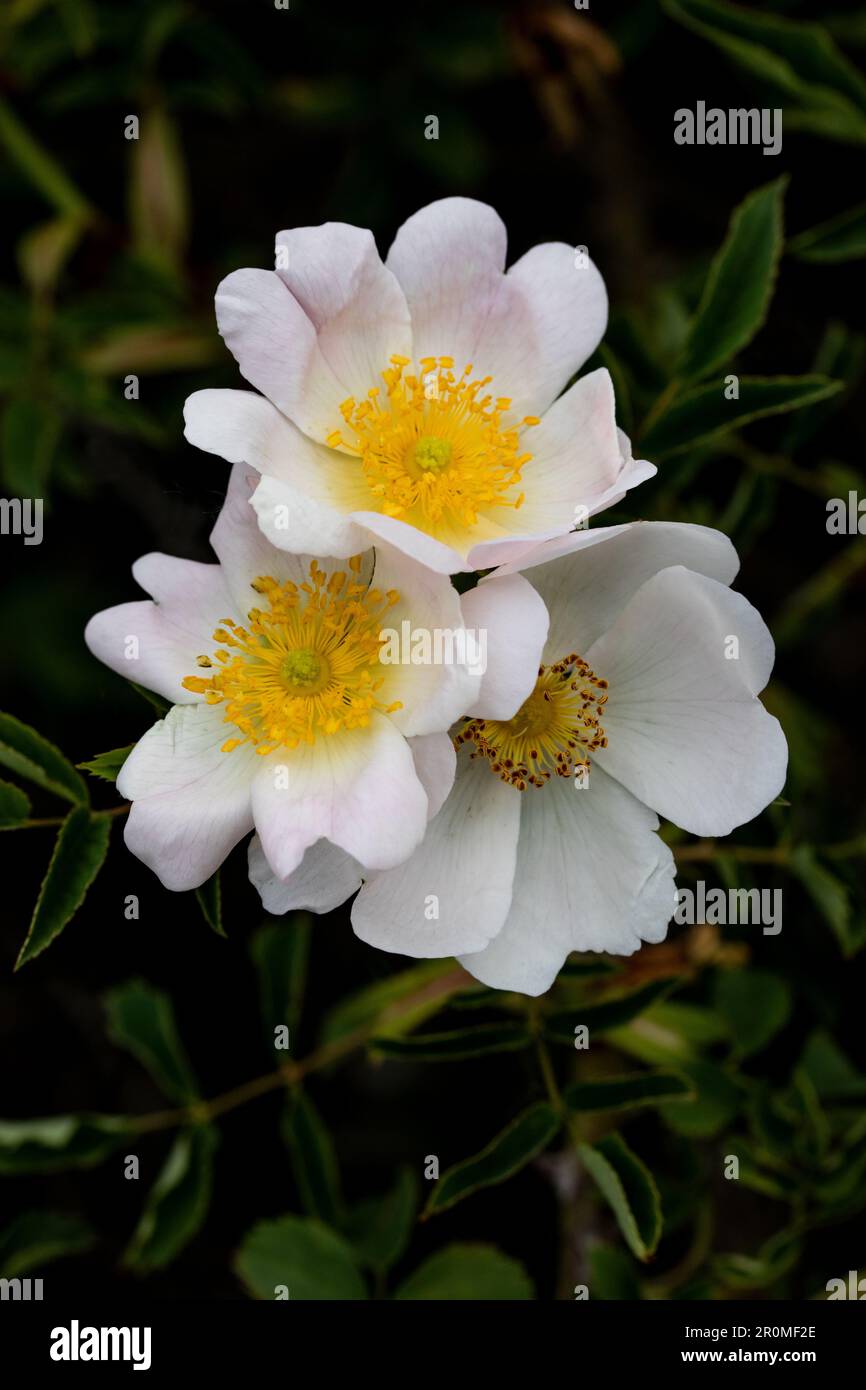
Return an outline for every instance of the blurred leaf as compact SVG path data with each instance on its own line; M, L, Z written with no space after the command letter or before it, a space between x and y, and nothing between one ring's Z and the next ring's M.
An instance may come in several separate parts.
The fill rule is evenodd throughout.
M2 476L5 489L21 497L44 499L47 494L52 462L61 436L62 418L48 403L21 398L9 401L3 413L2 438Z
M602 1031L623 1025L641 1014L671 989L676 981L672 977L660 980L655 980L628 994L598 1003L588 1004L576 1009L552 1014L544 1023L544 1034L553 1041L575 1045L575 1029L579 1026L588 1027L591 1039L593 1030Z
M374 1038L369 1045L374 1054L395 1059L404 1059L408 1061L452 1061L522 1049L533 1041L524 1023L487 1023L470 1028L410 1036L406 1038Z
M818 263L832 263L863 258L866 254L866 202L806 230L789 240L787 247L788 252L800 260Z
M564 1090L563 1098L567 1108L575 1112L594 1112L613 1111L691 1098L693 1094L687 1082L673 1073L649 1072L603 1080L573 1083Z
M61 214L81 220L89 220L93 212L86 200L70 181L62 168L26 129L1 95L0 97L0 139L5 145L10 158L16 163L29 181Z
M205 883L195 890L196 899L206 922L217 935L226 938L222 920L222 899L220 872L218 868Z
M804 886L818 909L831 928L845 956L853 956L864 944L862 929L856 930L853 924L850 898L846 886L819 858L815 849L807 845L800 845L790 854L789 865Z
M799 1066L810 1078L818 1095L828 1101L866 1095L866 1079L851 1062L831 1036L822 1030L815 1030L808 1037Z
M725 395L726 386L723 380L698 387L677 398L650 426L641 440L641 448L656 457L676 454L701 442L741 427L757 419L794 410L817 403L841 391L845 383L820 376L782 377L742 377L738 378L739 399L728 399Z
M742 1254L719 1254L712 1257L712 1269L715 1276L728 1288L736 1291L766 1288L775 1283L795 1264L801 1252L801 1243L798 1234L788 1231L782 1231L765 1243L756 1257Z
M433 1187L424 1211L424 1218L446 1210L478 1190L505 1181L546 1148L561 1128L561 1118L547 1102L537 1102L519 1115L479 1153L447 1170Z
M648 1169L616 1133L607 1136L595 1145L580 1144L577 1152L614 1212L621 1231L629 1247L638 1259L645 1261L654 1253L662 1233L662 1218L658 1189Z
M715 992L716 1006L727 1022L739 1057L746 1057L762 1049L786 1023L790 1015L792 1004L790 987L785 980L767 971L749 969L723 972L717 979Z
M523 1266L491 1245L455 1243L445 1247L424 1261L395 1291L394 1298L398 1300L454 1301L529 1300L534 1298L532 1284Z
M252 938L250 950L258 975L262 1017L268 1046L273 1051L276 1027L288 1025L290 1042L299 1025L307 971L312 919L308 913L296 912L279 919L273 919L260 928Z
M376 1034L378 1040L402 1036L442 1009L455 991L472 986L469 977L450 960L432 960L376 982L337 1004L326 1016L322 1028L321 1042L329 1044L357 1031L369 1031Z
M93 759L76 764L77 768L88 772L92 775L110 783L115 783L120 770L136 745L131 744L125 747L114 749L96 755Z
M317 1220L287 1215L275 1220L260 1222L247 1234L235 1259L235 1270L252 1294L261 1299L274 1299L276 1289L286 1287L290 1300L359 1300L367 1297L367 1291L351 1248L340 1236Z
M95 1232L84 1219L74 1214L39 1209L19 1213L0 1234L0 1278L15 1278L42 1267L61 1257L83 1253L91 1248L95 1241Z
M202 1126L180 1132L175 1138L164 1165L148 1195L142 1215L123 1258L123 1265L143 1275L169 1264L198 1232L205 1218L211 1198L213 1175L213 1154L219 1140L218 1131L212 1127Z
M16 961L15 970L44 951L76 913L104 861L108 848L110 833L110 821L106 816L92 815L86 807L78 806L71 811L59 830L47 872L42 884L27 934Z
M157 104L141 115L139 140L133 142L130 190L130 219L136 252L156 265L175 271L179 269L189 236L189 195L186 172L176 127L163 105Z
M750 193L733 213L725 241L713 261L679 366L679 375L687 381L702 377L719 367L749 343L763 323L774 288L778 263L782 247L782 202L787 179L783 177Z
M12 771L76 805L87 803L88 793L85 783L56 747L30 727L10 715L0 713L0 763Z
M124 1118L92 1114L11 1121L0 1120L0 1175L60 1171L66 1168L89 1167L101 1162L120 1147L130 1134L128 1122Z
M361 1262L375 1270L386 1271L404 1254L411 1237L418 1200L418 1178L412 1169L405 1167L400 1169L394 1185L385 1196L366 1200L355 1205L350 1212L347 1224L347 1233Z
M718 0L662 0L667 13L722 49L737 63L786 99L784 117L786 127L799 127L833 139L862 142L866 137L866 84L859 73L838 50L831 37L820 24L795 21Z
M293 1171L304 1208L309 1215L316 1217L328 1224L338 1225L342 1206L337 1158L331 1137L316 1109L306 1094L297 1088L288 1099L282 1127L283 1136L290 1152Z
M685 1059L678 1063L678 1068L688 1080L696 1094L695 1100L662 1108L666 1123L678 1133L697 1138L709 1137L719 1133L730 1123L739 1108L740 1098L738 1089L725 1071L715 1063L700 1059Z
M109 991L105 997L109 1037L118 1045L127 1049L135 1056L165 1093L182 1104L191 1104L198 1098L198 1088L185 1051L177 1033L172 1003L167 994L140 980L132 980Z
M31 815L31 804L26 794L17 787L4 781L0 781L0 829L14 828L21 825Z
M18 258L24 281L37 296L43 296L52 291L66 263L74 252L86 230L87 222L77 214L67 214L40 224L25 234L18 245Z
M79 357L80 366L86 371L99 375L143 374L184 370L218 363L224 351L217 336L186 325L166 325L119 327L100 342L85 349Z
M161 719L172 707L169 702L157 694L135 683L130 681L129 686L138 694L156 711Z
M638 1301L641 1297L639 1278L632 1260L624 1251L613 1246L597 1245L591 1249L588 1256L590 1269L589 1289L592 1299L607 1300Z

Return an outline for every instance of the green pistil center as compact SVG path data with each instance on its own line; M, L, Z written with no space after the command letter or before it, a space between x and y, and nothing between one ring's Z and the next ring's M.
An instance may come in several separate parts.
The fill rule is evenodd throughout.
M416 444L414 450L414 462L421 471L437 473L443 470L450 464L452 456L452 446L449 441L435 436L430 435L421 437Z

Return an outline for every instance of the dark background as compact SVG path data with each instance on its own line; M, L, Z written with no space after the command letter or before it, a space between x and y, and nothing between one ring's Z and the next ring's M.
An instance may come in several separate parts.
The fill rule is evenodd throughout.
M26 22L0 21L0 94L98 213L47 292L34 295L21 272L20 239L53 214L20 160L0 156L3 217L2 382L7 399L30 398L59 420L54 441L33 465L47 503L43 545L0 540L6 577L0 609L1 705L53 739L74 762L136 739L151 721L147 706L83 648L82 628L93 611L138 596L129 566L150 549L207 560L207 533L220 506L229 465L184 443L182 402L195 388L243 385L215 330L212 293L233 267L270 264L276 230L335 219L372 227L383 254L401 221L422 204L455 192L492 202L508 225L511 260L543 239L586 244L609 285L615 347L630 324L651 325L650 341L661 342L672 306L668 286L689 306L735 205L752 189L787 171L786 225L795 233L851 206L863 184L859 149L788 129L778 158L753 147L686 148L673 144L673 112L682 105L761 106L752 83L713 47L667 18L652 0L575 10L567 4L323 5L294 0L286 13L266 1L176 4L42 4ZM129 1114L166 1104L136 1062L106 1041L100 998L106 988L136 974L168 990L206 1096L267 1070L247 940L263 916L238 849L223 873L228 942L210 933L192 895L170 895L124 848L118 822L108 863L79 914L48 952L13 976L13 965L50 851L47 829L4 836L0 917L0 1114L16 1117L86 1110ZM797 702L804 769L795 797L798 832L817 842L844 840L863 828L863 550L821 604L795 607L804 583L862 539L827 536L821 487L750 472L743 462L718 453L646 483L613 518L662 515L722 525L742 550L739 586L774 626L786 613L795 635L780 648L776 680ZM142 1183L124 1182L118 1160L91 1172L9 1180L0 1185L0 1228L17 1209L44 1206L86 1214L101 1236L92 1254L51 1268L51 1288L176 1299L242 1296L229 1258L254 1220L299 1207L287 1156L278 1138L276 1094L241 1108L223 1120L214 1201L203 1231L172 1267L142 1283L115 1266L170 1141L166 1135L141 1140ZM350 1198L384 1191L396 1166L435 1151L446 1165L480 1148L524 1100L542 1092L529 1055L444 1066L371 1065L358 1055L310 1087L334 1134ZM865 1070L862 960L846 957L800 888L786 888L786 930L778 940L748 937L754 961L784 975L794 994L792 1018L751 1070L781 1083L817 1023ZM785 259L768 322L743 359L752 373L807 373L829 322L843 323L854 345L864 328L863 281L856 262L820 267ZM525 1262L543 1299L553 1297L557 1262L557 1202L549 1177L537 1166L418 1230L406 1268L447 1239L490 1240ZM297 1053L310 1051L324 1007L402 964L355 941L344 909L315 922L308 994ZM805 476L828 463L858 475L865 441L863 399L855 391L795 453ZM783 1294L796 1298L866 1260L866 1219L816 1233ZM725 1248L748 1248L774 1227L766 1199L711 1181L700 1145L697 1152ZM136 146L122 135L125 115L165 111L178 141L154 188L135 166ZM185 185L186 201L168 196L169 256L129 210L137 187L153 210L164 192ZM666 1165L669 1141L650 1117L632 1128L638 1148ZM747 436L770 455L784 449L784 424L769 420ZM19 464L7 431L2 482L14 492ZM761 5L797 17L822 18L824 5ZM772 838L765 819L737 835L744 845ZM662 1270L682 1254L675 1232L658 1255ZM140 373L141 401L122 399L126 373ZM124 920L126 895L140 896L140 921ZM114 805L113 788L95 783L95 804ZM439 141L424 140L425 117L439 116ZM123 345L130 328L146 333L132 351ZM57 813L37 792L35 815Z

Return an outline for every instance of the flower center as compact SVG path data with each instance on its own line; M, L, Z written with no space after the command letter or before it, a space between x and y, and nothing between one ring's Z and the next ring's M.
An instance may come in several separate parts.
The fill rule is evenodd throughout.
M388 669L380 663L382 615L399 600L399 592L374 590L358 578L362 557L356 556L348 561L349 571L325 572L312 560L307 581L300 585L266 576L253 580L252 588L264 599L266 607L251 609L245 626L224 618L212 637L221 646L210 656L197 656L197 665L215 672L209 677L188 676L182 682L185 689L204 695L207 704L225 703L225 721L235 726L241 736L228 739L221 749L226 753L249 741L258 755L266 755L282 745L292 750L302 743L313 744L318 737L369 725L371 710L390 714L401 707L400 701L385 705L379 696Z
M521 470L533 455L520 452L520 429L539 423L537 417L527 416L517 425L506 425L503 419L512 404L509 398L483 394L492 377L471 379L471 364L456 378L453 359L445 356L421 358L419 372L413 371L409 359L394 354L382 375L386 388L372 387L360 403L350 397L339 406L350 437L337 428L327 436L327 443L357 456L378 509L432 533L439 524L474 527L481 512L501 507L519 508L525 499L519 488Z
M472 757L483 756L489 760L490 770L522 792L530 785L542 787L553 773L566 778L589 771L588 754L608 744L600 719L607 697L608 681L599 678L577 654L572 653L553 665L540 667L535 688L513 718L507 721L468 720L455 739L455 744L473 743Z

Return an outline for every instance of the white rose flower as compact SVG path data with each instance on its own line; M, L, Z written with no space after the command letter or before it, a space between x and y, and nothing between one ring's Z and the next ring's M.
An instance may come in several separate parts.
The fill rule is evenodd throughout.
M383 543L345 561L287 554L272 547L256 525L245 469L237 466L211 540L220 564L203 564L152 553L137 562L132 573L153 600L127 603L95 615L84 633L90 649L110 667L173 702L171 711L144 735L125 762L117 780L118 791L133 802L125 828L126 844L172 890L194 889L211 875L236 843L254 826L270 871L284 879L299 866L308 847L331 845L369 871L391 868L414 851L454 780L455 754L447 729L478 697L481 669L472 669L472 645L455 646L456 659L441 664L382 663L384 631L465 633L460 597L447 580ZM524 579L512 575L495 584L492 611L505 610L519 630L505 652L487 652L492 669L507 668L502 684L511 694L500 710L511 714L531 688L547 622L543 603Z
M370 231L339 223L281 232L276 239L275 270L243 269L228 275L216 292L216 313L221 332L247 380L262 393L209 389L190 396L185 411L187 439L202 449L255 468L262 477L252 499L261 528L276 546L290 551L344 557L369 548L373 534L441 573L488 568L518 558L542 539L562 535L657 471L650 463L632 459L628 440L616 427L612 382L606 369L595 370L563 390L596 348L607 323L607 299L601 275L580 249L556 242L535 246L505 273L506 231L494 209L473 200L449 197L420 210L402 226L383 264Z
M396 870L368 876L353 906L352 923L359 937L383 949L423 958L456 954L469 972L490 986L537 995L549 988L569 951L632 953L644 941L661 941L674 910L674 857L656 833L659 814L697 835L723 835L757 815L782 790L788 753L780 726L757 699L772 670L773 642L757 611L729 586L739 565L727 538L705 527L669 523L638 523L573 534L542 546L523 564L551 619L535 687L515 716L504 721L489 713L489 672L471 717L455 731L460 750L455 784L418 850ZM270 911L315 904L310 890L317 866L311 861L285 883L268 871L254 841L250 871ZM468 623L492 601L491 587L516 576L507 565L463 598ZM363 877L342 859L329 865L348 895Z

